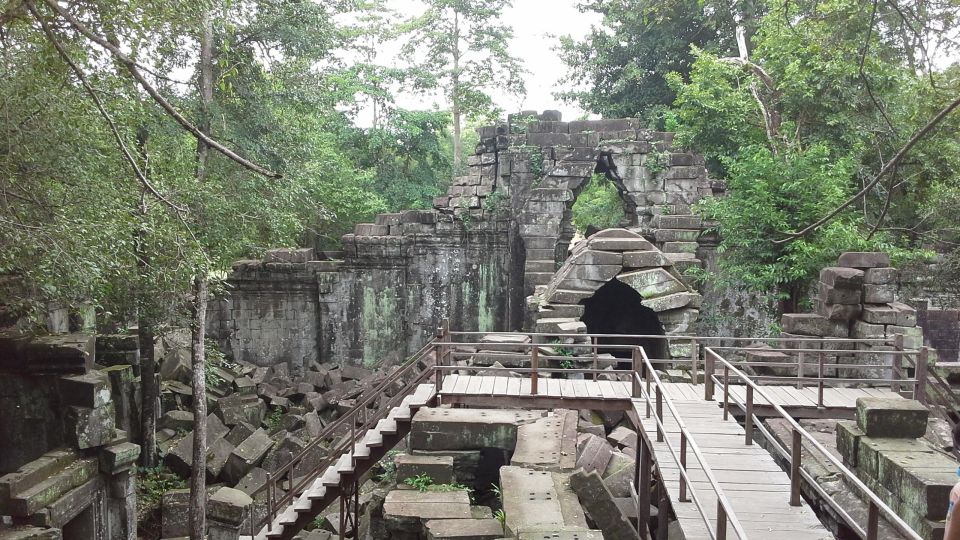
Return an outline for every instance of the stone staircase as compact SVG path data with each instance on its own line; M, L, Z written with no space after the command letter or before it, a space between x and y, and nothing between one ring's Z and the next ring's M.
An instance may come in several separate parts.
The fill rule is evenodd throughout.
M346 452L315 479L308 489L293 499L292 503L280 512L270 525L266 526L254 537L242 536L241 540L290 540L316 518L319 514L344 493L350 493L349 486L370 469L409 432L413 416L420 409L428 405L436 397L436 390L433 384L420 384L413 393L407 396L371 429L366 432L361 440L353 445L353 452Z

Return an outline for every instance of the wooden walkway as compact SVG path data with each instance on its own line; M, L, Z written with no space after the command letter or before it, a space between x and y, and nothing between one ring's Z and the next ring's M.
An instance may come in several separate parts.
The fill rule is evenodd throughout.
M899 394L885 388L842 388L824 387L823 392L823 409L817 408L818 396L818 388L814 385L799 389L794 386L781 386L765 385L761 388L778 405L784 408L795 418L853 418L857 398L866 397L901 398ZM704 384L676 383L663 383L664 391L671 400L680 400L703 401L704 391ZM746 386L730 384L731 412L740 416L741 412L734 403L746 403ZM769 401L757 393L755 397L755 410L757 415L775 415ZM722 403L723 397L722 387L716 387L714 400Z
M673 403L703 456L749 538L787 540L817 540L835 538L820 522L812 509L804 501L800 507L790 506L790 479L766 450L755 444L746 446L744 429L732 416L724 422L722 410L717 403L702 400L702 387L699 399L675 399ZM639 417L667 491L680 526L687 540L702 540L711 538L700 512L694 502L679 502L680 475L678 467L665 442L657 442L656 421L646 419L646 406L643 400L634 400L635 413ZM718 498L694 453L687 449L687 469L696 495L714 531L716 526ZM665 411L663 421L667 438L678 456L680 447L680 429L676 421ZM728 525L726 538L737 539L732 526Z
M491 396L496 398L496 406L507 407L587 409L596 410L630 410L631 383L622 381L602 381L542 378L538 379L538 390L536 394L532 394L532 381L528 378L501 376L463 375L451 374L444 377L441 389L442 402L448 404L461 404L469 406L491 406Z

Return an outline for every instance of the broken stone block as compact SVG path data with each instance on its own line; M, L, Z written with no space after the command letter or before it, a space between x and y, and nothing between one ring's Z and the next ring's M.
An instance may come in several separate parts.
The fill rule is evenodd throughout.
M872 285L868 284L863 286L863 303L868 304L886 304L895 301L896 290L896 286L892 285Z
M821 270L820 275L820 282L832 287L840 289L859 289L864 283L865 272L854 268L838 267L828 267Z
M701 306L703 298L700 294L696 293L683 292L644 300L640 303L658 313L687 307L698 308Z
M259 429L234 449L221 472L221 476L229 482L234 483L239 482L249 471L258 466L273 445L273 441L264 430Z
M566 263L578 265L612 265L623 266L624 255L618 252L602 251L591 249L584 249L571 256Z
M674 265L672 261L660 251L631 251L623 253L623 268L669 267Z
M842 457L844 462L851 467L856 468L857 464L858 446L860 438L866 435L860 430L855 421L842 420L837 422L836 427L836 441L837 449Z
M635 471L635 459L622 452L613 452L610 461L602 474L603 482L614 497L630 497L630 486L634 479Z
M480 342L486 345L490 345L492 350L508 352L526 352L530 348L523 345L530 343L530 336L511 334L487 334L481 337Z
M306 447L306 442L291 433L287 433L283 438L270 449L262 461L260 466L270 473L274 473L287 464Z
M415 538L422 533L424 522L434 519L472 519L469 497L466 490L457 490L445 492L438 491L394 490L388 493L383 506L383 518L385 528L391 538L396 537L405 538L410 535Z
M451 484L455 483L453 471L453 457L436 455L432 456L422 455L399 454L393 459L396 466L397 482L402 484L407 478L411 478L421 475L428 475L435 484Z
M830 304L823 302L818 298L813 301L816 312L821 315L832 321L840 321L846 323L855 319L860 315L862 308L862 304Z
M653 268L653 269L628 272L619 275L615 278L624 283L632 288L636 291L645 299L688 291L687 287L663 268Z
M604 472L612 457L613 449L611 445L603 438L592 435L587 435L583 443L578 445L578 453L576 466L588 472L593 471Z
M225 439L233 445L235 446L241 443L256 431L256 428L245 422L241 422L232 427L229 432L225 435Z
M476 450L486 448L500 448L511 452L515 448L517 439L517 428L520 424L532 422L541 417L542 413L518 410L498 409L449 409L421 408L413 418L409 440L411 450Z
M504 532L501 523L495 519L437 519L426 521L425 526L427 540L495 540L503 537Z
M113 404L109 403L103 406L94 409L83 407L68 407L65 417L65 428L68 441L79 449L85 449L103 446L111 442L115 437L115 418Z
M631 448L636 449L638 445L638 437L636 432L624 426L618 426L607 436L607 440L613 445L620 449L627 448Z
M193 429L193 414L187 411L175 410L164 413L157 425L161 428L167 428L172 429L175 431L185 431Z
M586 512L592 520L604 533L612 538L627 540L640 538L630 522L624 517L616 503L614 497L604 484L599 474L595 472L577 471L570 478L570 486L577 495Z
M914 400L891 398L857 398L856 417L858 427L869 437L894 438L921 438L926 430L929 411L926 407Z
M867 339L882 338L886 337L885 328L883 325L870 324L859 320L854 322L850 336L859 339Z
M826 304L860 304L862 300L862 292L860 288L854 289L839 288L820 282L818 285L818 296L820 301Z
M877 252L848 252L840 255L838 262L838 266L845 267L862 269L875 268L884 268L890 266L890 258L887 253Z
M214 441L208 446L206 458L206 469L208 479L215 480L220 474L228 459L236 447L224 438L221 438Z
M192 363L189 349L171 349L165 354L160 367L160 375L162 380L167 381L178 381L184 384L191 385L192 377Z

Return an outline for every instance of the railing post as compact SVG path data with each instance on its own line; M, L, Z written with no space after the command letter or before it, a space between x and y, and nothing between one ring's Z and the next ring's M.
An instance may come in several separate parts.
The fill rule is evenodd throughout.
M798 361L797 378L796 389L803 389L804 385L803 384L802 379L804 372L806 353L800 351ZM800 347L803 347L802 342L801 343Z
M754 389L752 385L747 384L746 389L746 395L745 440L745 445L753 445L753 419L754 397Z
M818 353L818 400L817 404L818 408L824 408L824 388L825 384L824 377L825 379L824 353Z
M267 488L268 510L268 520L267 531L271 533L274 519L274 491L275 487L273 484L273 478L271 473L267 473Z
M791 472L790 476L791 484L790 506L801 506L801 474L800 476L802 440L800 432L793 428L792 435L791 463Z
M705 349L704 380L704 400L709 401L714 399L713 377L715 369L715 362L713 350Z
M904 348L905 338L903 334L899 333L894 336L894 346L895 352L893 356L893 369L891 377L896 382L892 382L891 389L894 393L899 393L901 390L901 386L899 381L903 379L903 370Z
M687 446L686 433L681 430L680 453L680 466L683 471L686 472L686 462ZM682 474L679 479L679 502L688 502L687 491L687 486L685 478L684 479Z
M915 399L923 404L927 403L926 387L927 383L928 375L929 347L922 346L918 353L915 372L916 383L915 390Z
M652 470L651 453L651 449L647 447L644 438L639 438L639 445L642 455L640 459L640 475L637 488L638 492L638 525L641 530L640 537L644 539L648 537L650 514L650 487Z
M435 364L434 366L435 372L434 376L435 380L435 389L438 393L442 390L443 376L444 378L443 371L444 347L442 343L437 343L435 346Z
M593 369L592 380L597 381L599 367L598 360L598 354L597 339L595 336L591 336L591 340L593 357Z
M698 384L699 376L699 369L698 365L699 357L699 343L695 340L691 340L691 381L694 385Z
M720 499L717 500L717 528L715 536L716 540L726 540L727 518L726 512Z
M877 540L879 524L879 509L875 503L871 500L869 504L866 531L866 540Z
M662 393L661 386L657 384L656 391L656 415L659 420L657 430L657 442L663 442L665 434L662 428L663 423L662 400Z
M723 382L724 386L723 415L723 419L726 421L729 417L729 366L725 364L724 367L724 373Z
M631 376L632 386L632 397L637 399L641 395L640 391L639 374L639 367L641 363L640 347L635 347L632 351L632 368L633 372Z
M533 337L531 345L532 348L531 353L531 394L538 394L538 366L539 362L538 351L538 347L536 337Z
M650 401L652 376L649 370L645 370L646 388L646 417L650 419L651 413L651 406Z

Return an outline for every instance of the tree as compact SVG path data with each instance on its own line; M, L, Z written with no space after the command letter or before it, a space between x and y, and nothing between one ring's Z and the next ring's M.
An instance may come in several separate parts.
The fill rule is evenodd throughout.
M594 26L584 39L577 41L569 36L561 37L558 49L568 69L565 81L576 89L558 93L560 97L589 111L613 118L644 116L651 117L673 102L675 95L666 78L669 73L679 73L685 80L694 61L691 46L724 54L736 48L733 36L733 22L729 9L716 9L715 5L696 0L584 0L578 4L581 11L601 14L604 20L600 26Z
M748 45L731 58L700 50L687 77L677 73L667 77L676 94L674 115L679 127L678 142L706 153L713 176L728 181L729 197L708 202L700 209L720 222L722 265L728 276L759 290L777 291L787 300L784 309L795 309L819 269L843 250L883 249L902 260L931 245L932 199L957 190L960 161L948 150L956 146L947 129L930 129L933 124L957 125L947 117L960 92L953 69L917 71L909 58L910 40L905 43L879 5L850 0L830 3L770 3ZM880 226L893 219L892 227Z
M508 52L512 29L499 21L503 10L511 5L511 0L493 0L481 3L464 0L425 0L426 9L422 14L407 21L399 28L405 39L402 49L404 57L411 61L417 70L418 88L427 90L440 89L450 105L453 128L453 171L461 171L462 139L461 131L464 119L490 114L495 108L488 90L498 88L517 94L524 92L521 62Z

